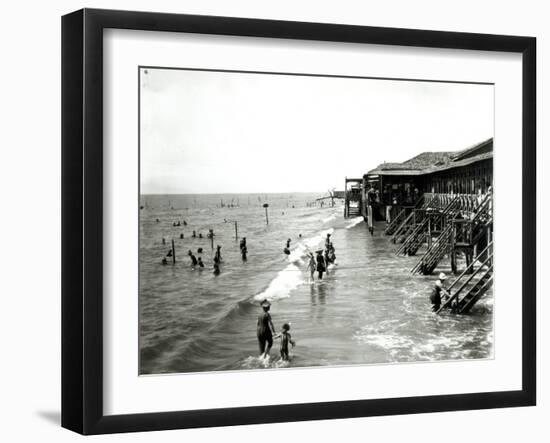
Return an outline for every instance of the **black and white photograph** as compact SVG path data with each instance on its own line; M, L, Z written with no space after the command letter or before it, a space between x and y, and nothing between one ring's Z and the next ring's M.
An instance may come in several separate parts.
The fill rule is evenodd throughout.
M455 82L413 79L315 75L304 73L228 71L180 67L142 66L138 67L139 124L139 326L139 375L145 375L437 362L494 358L494 251L493 184L495 87L493 83Z

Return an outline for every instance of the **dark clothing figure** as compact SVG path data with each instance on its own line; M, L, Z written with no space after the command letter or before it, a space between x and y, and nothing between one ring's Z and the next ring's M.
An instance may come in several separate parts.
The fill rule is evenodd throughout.
M167 265L167 261L165 257L162 259L162 265Z
M221 247L219 244L216 249L216 252L214 258L214 262L218 264L221 263Z
M172 250L170 249L166 255L166 257L172 257Z
M265 357L269 354L271 348L273 343L273 338L274 328L271 317L269 311L270 307L269 302L265 301L262 305L264 312L258 316L257 325L257 336L261 355Z
M291 239L288 239L286 242L286 246L283 250L283 251L286 255L290 255L290 249L289 251Z
M442 299L441 296L442 289L439 285L434 286L434 287L430 296L430 301L432 304L432 310L433 312L437 312L440 308Z
M204 268L204 264L201 257L199 257L198 260L198 264L200 268Z
M242 260L245 261L247 260L247 252L246 239L244 236L240 242L240 248Z
M215 276L219 275L221 271L220 270L219 264L218 263L214 263L213 269L215 270L213 272Z
M196 238L196 232L197 231L193 230L192 235L193 238Z
M286 322L284 326L283 324L283 329L280 335L281 342L280 345L280 354L283 361L290 361L289 352L289 343L294 347L296 343L292 340L291 335L288 331L290 327Z
M196 258L191 251L190 249L188 252L188 256L190 257L191 261L191 263L192 267L196 266L198 262Z
M328 250L330 248L331 242L330 240L331 234L327 234L327 236L325 242L325 248Z
M184 239L184 235L182 232L180 235L180 239Z
M317 263L318 279L322 279L323 274L326 270L325 261L323 256L321 252L319 252L318 251L316 259Z

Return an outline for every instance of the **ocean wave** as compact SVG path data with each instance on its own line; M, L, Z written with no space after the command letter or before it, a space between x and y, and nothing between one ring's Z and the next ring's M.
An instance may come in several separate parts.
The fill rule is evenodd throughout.
M304 283L304 281L300 267L305 265L304 259L309 253L313 253L316 248L323 242L327 235L334 233L334 228L330 228L321 231L312 237L298 243L296 247L292 250L288 257L289 264L282 270L281 270L264 291L254 296L254 300L261 301L265 299L270 300L274 300L288 298L292 290L296 289L300 284Z
M351 220L351 221L346 227L346 229L350 229L362 222L364 221L364 217L360 216Z
M286 268L279 272L266 289L254 297L255 300L260 301L267 299L268 300L276 300L290 297L289 296L291 291L299 286L303 281L300 270L296 265L291 263Z

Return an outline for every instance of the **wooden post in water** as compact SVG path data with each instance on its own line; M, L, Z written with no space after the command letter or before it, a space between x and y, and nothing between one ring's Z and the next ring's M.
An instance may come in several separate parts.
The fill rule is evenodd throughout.
M263 206L265 208L266 224L269 224L268 215L268 209L269 205L266 203L264 203Z
M238 240L238 230L237 221L234 221L235 231L235 240Z
M211 248L213 251L214 247L214 231L215 230L211 229L209 231L211 243Z
M456 224L452 222L451 237L450 241L451 243L451 268L453 273L455 274L457 273L456 254L456 250L455 246L456 242Z
M171 240L172 250L172 259L174 265L176 263L176 259L175 244L173 239Z

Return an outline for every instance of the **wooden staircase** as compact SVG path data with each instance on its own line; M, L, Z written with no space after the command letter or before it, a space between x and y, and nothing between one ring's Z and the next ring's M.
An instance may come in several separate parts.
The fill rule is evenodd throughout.
M425 207L426 201L422 195L413 206L412 209L410 206L402 209L396 217L392 220L390 224L386 227L385 232L386 235L392 235L400 228L403 223L412 212L416 209L421 209ZM428 201L429 204L429 198Z
M439 262L443 259L445 255L449 253L452 248L452 244L453 224L448 224L444 230L434 242L417 264L411 269L411 273L420 273L426 275L432 274Z
M488 245L478 256L457 278L448 289L451 297L443 303L437 313L450 309L452 313L467 314L475 304L487 291L493 284L493 242L490 242ZM475 264L479 262L479 257L486 257L476 269ZM453 288L457 288L453 293Z
M415 255L418 250L424 242L431 222L435 222L442 226L446 226L447 220L454 217L457 213L460 206L458 197L450 200L442 211L430 214L426 214L421 223L418 224L407 237L396 253L410 256Z

